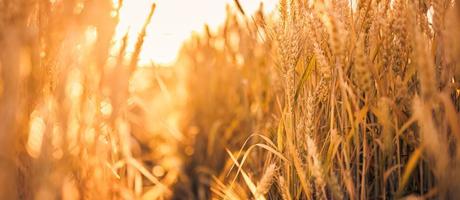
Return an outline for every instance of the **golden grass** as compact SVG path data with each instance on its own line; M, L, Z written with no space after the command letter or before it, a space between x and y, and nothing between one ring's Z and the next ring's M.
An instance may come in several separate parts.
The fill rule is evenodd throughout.
M121 42L121 49L115 49L113 38L118 19L117 12L124 3L120 0L116 9L110 0L93 1L5 0L0 2L0 43L2 47L0 58L1 77L0 124L1 151L0 162L0 199L154 199L172 196L172 185L177 181L181 165L176 146L169 137L174 134L161 135L158 127L164 122L151 121L150 110L156 110L159 115L161 110L168 108L156 105L153 95L162 96L154 77L171 81L168 74L154 75L161 69L136 69L139 52L141 51L145 30L139 35L135 52L128 58L126 50L126 39ZM154 3L150 14L144 26L147 27L154 12ZM163 114L166 121L168 111Z
M193 37L184 47L181 60L186 63L189 93L184 127L194 126L199 132L196 137L204 143L194 144L198 151L202 145L213 146L213 151L196 152L189 162L193 165L186 171L198 180L198 186L215 188L218 180L220 190L245 190L240 199L254 194L250 185L266 176L265 168L277 164L276 182L264 197L268 199L391 199L400 197L421 198L452 198L458 195L455 178L457 174L459 105L458 40L452 37L460 32L456 22L459 17L458 5L449 1L358 1L351 5L346 1L311 1L293 0L279 2L279 12L274 15L260 17L260 12L251 17L245 12L229 11L226 24L215 33ZM196 168L205 168L219 178L213 181L207 173L197 173ZM228 148L235 158L230 160L222 156L224 148ZM271 148L261 148L257 145L264 145Z
M175 68L139 68L137 63L155 8L154 4L137 39L134 52L127 53L128 35L122 41L112 41L118 20L118 11L124 2L120 0L115 8L111 0L69 1L27 0L0 0L0 157L0 199L396 199L454 199L459 195L460 163L460 68L458 64L460 56L460 2L444 0L418 1L410 0L332 1L280 0L278 12L268 15L261 10L251 16L237 0L227 8L227 20L216 32L206 25L204 35L194 35L184 44Z

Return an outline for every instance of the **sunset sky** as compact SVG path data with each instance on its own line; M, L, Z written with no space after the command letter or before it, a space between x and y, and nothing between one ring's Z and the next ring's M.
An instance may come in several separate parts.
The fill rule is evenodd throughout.
M125 0L120 15L120 23L117 29L116 37L119 39L129 30L131 36L129 43L132 49L136 40L136 33L140 31L153 1L157 6L146 36L143 50L140 56L140 64L143 65L153 62L159 64L168 64L174 62L181 45L186 39L190 37L193 31L202 31L205 23L209 24L211 27L215 27L224 21L226 13L225 8L225 4L234 4L234 0L155 0ZM272 11L276 5L276 0L239 0L245 10L249 13L256 11L260 3L263 2L266 12Z

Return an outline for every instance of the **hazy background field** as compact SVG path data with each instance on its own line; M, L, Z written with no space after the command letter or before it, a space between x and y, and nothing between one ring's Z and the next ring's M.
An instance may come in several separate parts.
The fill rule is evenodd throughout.
M295 0L220 0L179 1L174 0L0 0L0 199L324 199L457 199L460 194L460 66L460 2L449 0L331 0L317 1Z

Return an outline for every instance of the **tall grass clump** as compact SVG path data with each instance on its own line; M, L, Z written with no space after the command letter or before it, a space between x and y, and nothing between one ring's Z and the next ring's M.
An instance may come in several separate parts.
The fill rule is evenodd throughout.
M188 92L183 129L186 134L193 138L195 149L185 171L191 176L189 193L200 199L212 197L226 199L389 199L404 197L454 199L458 194L458 163L460 91L458 58L460 54L459 28L458 23L460 12L458 2L437 0L427 1L396 0L392 1L354 1L332 0L322 1L280 0L277 14L267 15L260 11L250 16L236 0L236 9L229 9L226 23L216 31L206 29L205 34L193 37L184 46L181 59L185 64ZM266 180L268 175L274 184L263 184L264 192L260 192L260 180Z
M1 0L0 6L0 114L0 199L152 199L168 197L172 195L170 187L178 177L180 162L176 156L174 144L167 144L154 135L155 130L144 124L154 123L145 113L152 106L151 97L144 95L146 90L139 86L140 79L147 79L149 73L153 77L161 78L148 70L137 69L137 61L143 45L143 39L155 9L154 3L149 14L146 18L144 28L140 33L133 53L129 53L126 48L128 37L121 41L115 41L114 37L119 18L119 12L123 5L122 0L117 3L107 0L72 1L26 0ZM149 94L155 94L157 82L151 82ZM163 153L158 153L157 147L163 147ZM135 76L140 73L146 76Z
M220 175L223 169L231 167L228 161L226 147L241 147L251 134L250 129L262 133L272 126L271 123L276 123L269 114L276 103L275 95L278 90L277 82L278 78L272 73L273 63L268 52L272 49L272 44L263 38L268 37L264 31L265 27L262 22L264 17L262 11L253 19L261 23L256 24L243 20L244 16L238 15L232 7L227 7L227 19L222 27L215 31L206 26L205 27L203 36L196 34L188 41L182 50L179 60L186 73L186 80L187 98L183 120L184 134L190 137L189 144L194 149L193 153L185 162L185 172L191 178L180 185L189 185L187 194L195 196L199 199L210 199L209 188L214 176ZM264 163L258 161L258 166L262 168ZM255 69L250 66L262 66ZM255 39L258 34L261 38Z

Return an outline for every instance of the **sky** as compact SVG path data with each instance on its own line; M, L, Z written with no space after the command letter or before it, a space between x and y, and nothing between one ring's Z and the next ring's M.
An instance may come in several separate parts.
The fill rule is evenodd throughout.
M227 3L234 7L234 0L124 0L124 5L120 12L120 23L117 28L116 39L121 39L129 29L130 36L129 39L130 48L132 49L136 40L136 33L140 31L149 12L152 3L155 2L157 6L150 25L149 26L140 58L139 65L146 65L152 62L158 64L170 64L174 62L183 42L191 36L192 32L201 32L206 22L211 28L215 27L224 22L226 14L225 8ZM239 0L246 12L251 14L255 12L259 6L260 2L264 2L264 7L267 12L271 11L275 8L277 0Z

